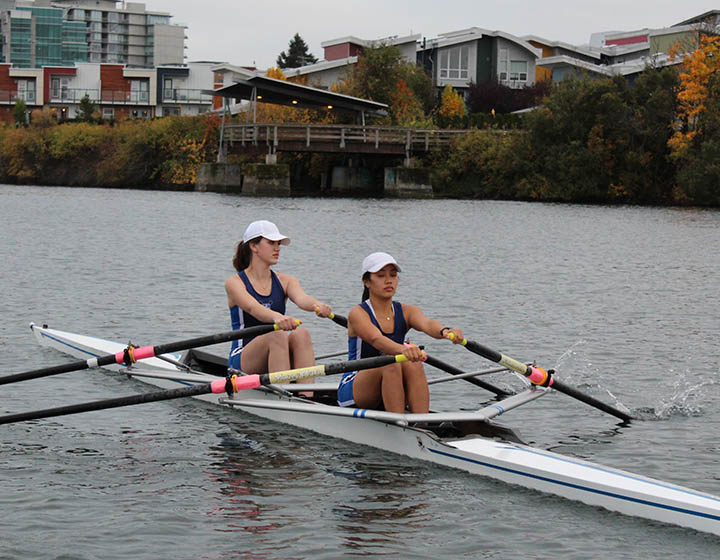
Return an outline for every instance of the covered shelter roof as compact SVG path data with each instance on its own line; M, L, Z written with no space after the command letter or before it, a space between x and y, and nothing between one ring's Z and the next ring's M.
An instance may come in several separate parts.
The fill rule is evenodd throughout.
M356 114L384 116L388 106L382 103L332 92L326 90L298 84L265 76L256 75L245 78L234 78L234 83L208 92L215 96L220 96L237 100L259 101L267 103L301 108L324 109L330 109L349 112Z

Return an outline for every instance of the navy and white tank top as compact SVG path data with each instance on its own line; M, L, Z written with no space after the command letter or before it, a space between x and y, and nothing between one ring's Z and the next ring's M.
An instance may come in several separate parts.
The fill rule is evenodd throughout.
M257 292L243 270L237 274L243 282L249 294L253 297L262 305L284 315L286 310L286 295L278 276L271 270L272 287L270 295L263 295ZM237 330L264 324L253 316L235 305L230 308L231 324L233 330ZM229 359L229 367L236 369L240 369L240 354L245 346L258 335L233 341Z
M369 315L372 323L387 337L400 344L404 343L408 328L403 313L401 303L394 301L392 302L394 314L394 324L392 333L385 333L380 326L369 299L359 304ZM348 337L348 359L351 360L362 358L380 356L381 352L371 345L364 341L359 337Z

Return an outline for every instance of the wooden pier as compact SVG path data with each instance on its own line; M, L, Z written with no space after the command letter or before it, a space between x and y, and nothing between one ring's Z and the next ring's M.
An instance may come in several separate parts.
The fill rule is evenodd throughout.
M271 154L288 151L326 153L371 154L398 154L409 158L412 153L425 152L447 146L454 137L469 132L465 130L436 130L381 126L348 125L288 124L257 123L225 125L223 135L223 143L226 153L245 152L264 153Z

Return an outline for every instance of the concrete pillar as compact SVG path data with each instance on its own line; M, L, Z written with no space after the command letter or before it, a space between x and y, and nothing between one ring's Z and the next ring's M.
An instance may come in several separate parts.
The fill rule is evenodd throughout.
M240 164L215 163L205 163L200 166L194 190L199 191L237 193L241 193L243 181L242 168Z
M332 168L330 190L335 193L350 193L371 192L375 190L371 170L361 167L354 167L336 166Z
M290 170L288 164L278 164L274 165L262 164L246 164L244 168L242 193L247 195L258 196L289 196L291 193L290 180Z
M401 167L389 167L384 169L384 192L386 196L404 198L432 198L433 192L430 180L430 172L426 169Z

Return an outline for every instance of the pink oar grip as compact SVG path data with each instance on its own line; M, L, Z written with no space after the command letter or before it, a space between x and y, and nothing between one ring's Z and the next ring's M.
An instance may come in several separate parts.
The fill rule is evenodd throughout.
M155 355L154 346L146 346L144 347L139 347L134 349L134 356L136 360L139 360L154 357Z
M233 388L235 392L257 388L261 386L260 380L260 376L255 374L246 376L236 377L235 376ZM211 392L217 394L226 392L226 379L222 378L211 382Z
M133 357L135 361L148 358L154 357L155 355L154 346L147 346L141 347L133 348ZM125 350L124 350L115 354L115 359L116 363L121 364L125 364Z

